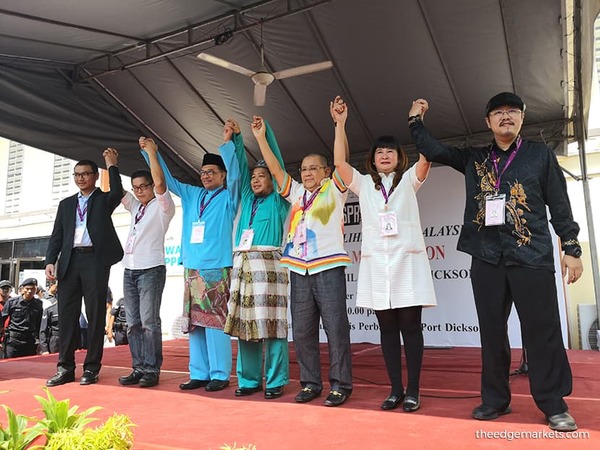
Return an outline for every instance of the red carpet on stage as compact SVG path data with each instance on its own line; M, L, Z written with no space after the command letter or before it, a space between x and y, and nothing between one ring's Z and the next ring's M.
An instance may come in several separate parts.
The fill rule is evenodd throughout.
M571 412L580 426L577 434L567 436L551 433L530 395L528 380L524 374L511 377L513 413L492 421L483 422L470 419L471 410L479 404L480 352L479 348L426 349L421 380L421 409L413 413L380 410L380 404L389 393L388 381L379 345L358 344L352 345L354 391L347 403L338 408L324 407L323 402L328 386L321 397L308 404L296 404L293 399L299 389L299 369L290 343L291 381L280 399L266 401L261 392L247 397L235 397L236 377L232 375L230 388L212 394L203 390L179 391L178 384L188 379L187 339L164 342L164 362L159 385L153 388L121 387L116 378L130 372L130 355L127 347L106 348L99 384L87 386L71 383L50 389L58 400L67 398L82 410L96 405L104 408L95 415L100 423L115 412L127 414L136 425L134 432L136 449L219 449L225 445L255 445L257 450L300 449L428 449L443 450L478 448L579 449L600 449L600 352L572 350L568 352L574 376L574 393L567 399ZM43 387L46 379L55 374L56 354L0 361L0 404L7 405L20 414L42 417L34 395L44 396ZM323 377L327 379L327 348L322 345ZM519 368L521 350L513 352L513 369ZM81 350L77 355L79 377L85 353ZM0 409L0 422L6 425L6 414Z

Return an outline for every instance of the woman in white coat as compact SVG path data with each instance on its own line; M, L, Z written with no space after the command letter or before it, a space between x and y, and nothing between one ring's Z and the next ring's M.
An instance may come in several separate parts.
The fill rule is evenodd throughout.
M359 198L362 221L362 242L356 305L374 309L379 323L382 350L391 386L391 392L380 407L385 410L396 409L403 401L403 410L407 412L416 411L420 406L419 383L423 354L423 337L421 325L422 307L436 305L435 293L420 222L416 193L427 177L430 165L422 155L416 164L409 168L407 155L394 137L384 136L377 139L372 146L367 158L367 175L363 175L347 163L345 157L347 142L345 127L349 109L339 95L330 105L332 117L336 123L335 133L334 158L336 168L345 183ZM408 376L406 393L402 381L400 333L404 342Z

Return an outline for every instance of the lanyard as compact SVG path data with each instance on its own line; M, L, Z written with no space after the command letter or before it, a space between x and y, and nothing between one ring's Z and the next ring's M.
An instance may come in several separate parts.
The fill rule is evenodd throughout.
M134 221L135 225L137 225L140 220L144 217L147 205L141 204L140 205Z
M261 198L259 202L259 198L255 196L255 197L252 204L251 214L249 222L249 227L251 230L253 222L255 216L257 212L258 206L263 203L264 199L265 198Z
M312 194L308 200L307 202L306 195L306 190L303 195L303 199L302 216L304 217L305 213L310 209L315 200L317 195L319 194L320 188L317 188Z
M382 182L381 187L381 192L383 196L385 201L385 205L389 204L388 203L389 198L392 194L394 190L394 186L391 187L389 194L388 194L386 189Z
M501 172L499 172L498 162L498 158L496 157L496 153L495 149L492 149L491 155L494 169L496 176L495 190L498 191L500 187L501 178L502 176L514 159L522 143L522 138L519 136L517 140L516 147L511 153L506 162Z
M205 210L210 204L215 197L225 190L225 188L221 187L212 195L206 204L204 203L205 199L208 194L208 190L207 192L206 190L201 200L199 215L200 220Z
M77 212L80 222L84 222L88 209L88 205L86 201L85 207L82 211L80 206L79 199L78 198L77 205Z

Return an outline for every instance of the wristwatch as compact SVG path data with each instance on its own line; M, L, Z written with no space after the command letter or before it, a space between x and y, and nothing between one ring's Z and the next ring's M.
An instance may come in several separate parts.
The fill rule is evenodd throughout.
M564 247L564 251L565 255L568 255L576 258L580 258L582 254L582 250L580 246L578 245L570 245Z

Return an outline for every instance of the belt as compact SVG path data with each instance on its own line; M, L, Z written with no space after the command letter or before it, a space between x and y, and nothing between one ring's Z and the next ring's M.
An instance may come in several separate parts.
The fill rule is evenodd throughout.
M71 250L75 253L89 253L94 252L94 248L91 246L87 247L75 247Z

